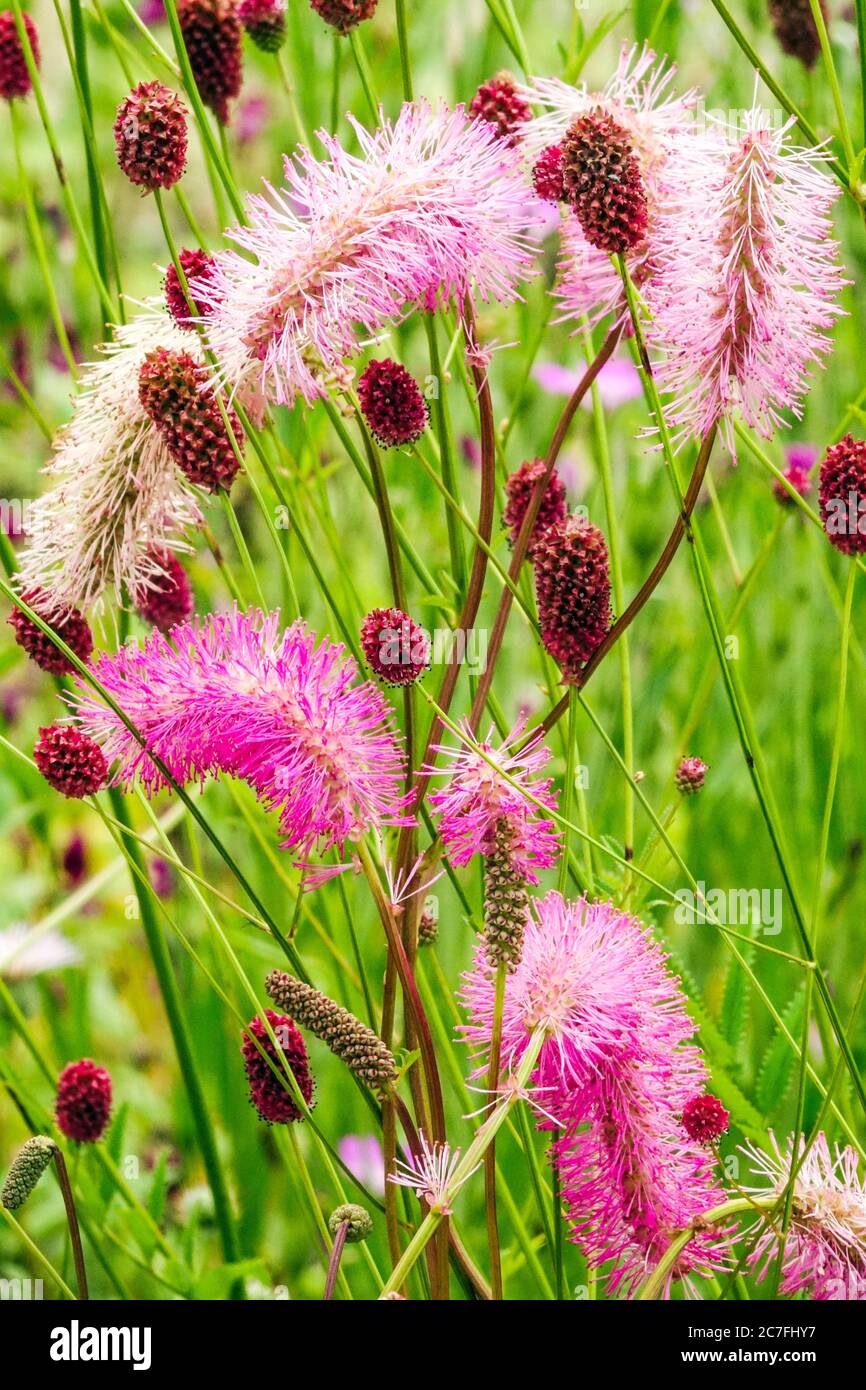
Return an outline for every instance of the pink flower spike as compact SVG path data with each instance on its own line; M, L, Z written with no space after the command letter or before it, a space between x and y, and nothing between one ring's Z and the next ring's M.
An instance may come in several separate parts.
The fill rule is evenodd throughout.
M426 1201L431 1210L445 1216L452 1212L451 1202L460 1188L482 1165L477 1165L455 1185L454 1178L460 1160L461 1150L457 1149L452 1153L447 1143L430 1144L422 1131L419 1136L422 1148L421 1153L410 1153L407 1163L397 1159L395 1172L387 1177L389 1182L413 1189L419 1198Z
M493 745L495 730L492 724L485 741L477 744L465 724L462 730L467 744L457 749L439 745L435 750L453 761L449 771L432 770L435 775L449 777L448 786L430 795L430 803L441 815L439 830L451 862L458 867L467 864L476 853L488 855L493 851L497 824L506 820L512 835L512 865L528 882L538 883L538 871L554 864L559 852L559 838L553 822L543 816L535 801L552 810L557 806L557 794L551 791L551 780L536 777L551 757L538 732L519 752L515 747L522 739L527 721L522 717L496 749Z

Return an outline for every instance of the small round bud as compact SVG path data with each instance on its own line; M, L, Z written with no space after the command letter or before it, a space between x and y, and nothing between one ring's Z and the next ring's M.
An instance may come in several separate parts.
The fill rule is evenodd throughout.
M56 1100L56 1115L59 1128L67 1138L81 1142L95 1142L102 1137L109 1120L112 1096L112 1087L109 1073L88 1058L67 1065L59 1077Z
M40 728L39 739L34 749L34 760L38 769L50 786L68 798L79 799L96 793L106 784L109 769L100 746L90 736L73 726L56 724Z
M129 180L146 191L171 188L182 176L186 166L187 142L186 108L178 95L158 81L139 84L119 106L114 124L114 134L118 164Z
M382 447L389 448L414 443L426 429L429 417L429 408L415 380L405 368L390 359L370 361L358 382L358 395L362 412L373 436Z
M564 153L562 144L553 144L542 151L534 164L532 174L534 190L539 198L554 205L564 201L566 197L564 178Z
M481 85L472 100L469 108L471 116L485 121L494 127L498 138L504 139L510 144L515 144L522 125L531 118L531 110L526 100L520 95L513 77L507 72L501 72Z
M193 314L204 317L207 308L197 302L190 291L191 308L180 281L176 267L173 263L168 266L164 282L164 286L167 308L175 322L182 328L195 332L195 325L190 321ZM195 279L206 279L216 262L215 257L202 250L184 248L179 251L179 261L188 285Z
M696 756L682 758L675 772L675 783L679 792L684 795L694 795L702 789L709 766Z
M392 685L403 686L412 684L419 680L429 668L431 659L431 642L423 628L398 608L374 610L365 617L360 630L360 643L369 666L380 679Z
M728 1128L730 1117L729 1113L715 1096L708 1093L691 1098L684 1107L682 1117L683 1126L690 1138L697 1143L710 1144L719 1138Z
M328 1220L328 1228L332 1236L336 1237L338 1230L344 1223L348 1223L348 1228L345 1239L347 1243L357 1243L367 1239L373 1228L373 1221L365 1208L357 1204L345 1203L334 1209Z

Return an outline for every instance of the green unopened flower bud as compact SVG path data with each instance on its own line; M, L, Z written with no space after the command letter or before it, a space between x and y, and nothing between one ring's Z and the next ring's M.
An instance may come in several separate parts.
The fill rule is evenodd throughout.
M345 1203L334 1209L328 1220L328 1227L332 1236L336 1237L338 1230L344 1223L348 1223L348 1228L345 1239L347 1243L355 1243L365 1240L372 1230L373 1224L371 1217L365 1208L357 1204Z
M0 1196L4 1208L14 1210L22 1206L28 1199L57 1151L57 1147L52 1139L46 1136L40 1135L28 1139L18 1152L12 1162Z

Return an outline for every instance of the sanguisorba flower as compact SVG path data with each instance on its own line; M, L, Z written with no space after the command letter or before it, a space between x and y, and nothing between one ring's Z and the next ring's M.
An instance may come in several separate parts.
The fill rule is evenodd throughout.
M140 367L138 389L140 403L161 434L176 465L190 482L212 493L229 489L241 465L238 456L243 447L244 435L237 415L229 405L222 408L208 382L209 370L192 353L159 346L147 354Z
M81 661L87 662L93 650L93 636L85 617L75 608L58 609L50 594L40 590L28 590L20 595L30 608L47 622L70 649ZM70 672L75 668L70 661L33 620L28 617L21 608L14 607L8 620L14 631L16 641L40 668L56 676Z
M74 726L55 724L40 729L39 738L34 749L34 762L48 783L63 795L72 799L79 799L96 793L106 784L108 773L107 763L98 742Z
M10 100L27 96L31 89L31 81L23 47L12 11L6 10L0 12L0 98ZM40 53L38 33L30 14L23 14L23 22L36 67L40 67Z
M341 34L346 34L359 24L372 18L378 5L378 0L310 0L311 8L328 24L334 28Z
M389 359L369 362L358 382L358 396L364 418L375 439L382 447L391 448L414 443L426 429L429 418L429 408L416 381L402 365Z
M408 615L396 608L382 609L371 610L364 619L360 631L361 647L368 664L379 679L396 686L405 686L417 682L429 668L431 659L431 641L425 630Z
M317 638L301 621L281 630L278 614L236 610L208 615L173 628L170 638L153 632L141 646L132 642L94 662L92 670L179 784L227 774L247 781L268 809L277 809L285 847L300 847L305 853L337 846L371 828L405 823L401 785L405 766L387 699L371 682L356 683L357 667L341 646ZM139 780L150 795L167 784L167 779L122 721L81 683L73 702L79 726L98 741L109 760L117 759L114 782L127 787Z
M821 519L826 534L832 545L845 554L860 554L866 550L866 442L854 438L850 433L828 449L821 463L819 478L819 500Z
M813 1301L866 1301L866 1193L855 1149L830 1145L823 1133L819 1133L799 1167L794 1183L790 1220L784 1245L780 1294L790 1297L802 1291ZM769 1152L750 1142L743 1148L760 1182L748 1189L756 1198L776 1195L783 1202L792 1169L793 1135L789 1137L783 1150L771 1131ZM756 1223L757 1236L748 1260L758 1279L764 1278L778 1256L780 1233L778 1221ZM800 1134L796 1157L801 1160L807 1139Z
M429 1143L423 1131L419 1135L420 1151L410 1151L406 1161L397 1160L395 1171L388 1175L388 1181L397 1185L411 1188L427 1205L432 1211L447 1216L452 1210L451 1203L457 1192L481 1164L477 1166L455 1183L455 1177L460 1161L461 1153L459 1149L452 1151L447 1143Z
M575 513L545 530L535 544L533 558L541 637L546 649L559 664L567 682L578 682L583 667L604 638L611 624L609 560L606 540L601 530L583 516Z
M630 1292L660 1258L671 1234L723 1199L712 1173L712 1157L682 1129L682 1113L689 1100L704 1089L705 1071L699 1050L689 1042L695 1031L676 978L667 970L664 954L639 921L606 902L568 901L550 892L527 918L522 958L506 982L502 1026L502 1074L513 1073L538 1027L547 1030L532 1081L548 1115L564 1131L554 1147L573 1238L596 1267L613 1260L610 1287ZM464 978L463 1001L471 1018L463 1034L484 1055L490 1050L494 1016L495 978L481 946L472 969ZM726 1234L716 1232L699 1235L676 1264L674 1278L719 1267L725 1259Z
M708 769L708 765L698 756L686 756L681 759L675 771L674 780L678 791L685 796L696 795L703 787Z
M135 608L142 618L163 633L168 633L176 624L187 621L193 613L194 598L188 577L178 559L170 552L163 552L153 557L154 566L157 571L156 577L135 596Z
M158 81L139 84L119 105L114 124L114 134L118 164L129 180L145 192L171 188L182 176L186 167L187 143L186 107L177 94Z
M286 36L285 0L239 0L238 15L245 30L255 45L264 52L275 53L284 45Z
M506 505L503 512L503 521L509 532L512 546L516 543L536 485L546 472L546 465L544 459L536 458L524 462L506 480ZM531 557L543 533L551 526L566 519L568 512L566 488L558 472L554 469L546 486L530 538L528 553Z
M110 1115L112 1096L112 1083L108 1071L87 1058L67 1065L58 1079L55 1110L59 1128L67 1138L80 1142L93 1143L101 1138L107 1126Z
M639 165L628 131L601 108L577 116L562 140L562 167L564 192L590 245L607 254L621 254L632 250L645 240L648 222L647 199Z
M683 144L677 155L678 184L659 215L653 238L654 271L645 291L652 316L648 337L662 356L657 375L670 400L667 416L677 442L702 437L718 422L733 451L733 415L739 411L746 424L768 438L786 423L785 411L798 416L813 366L830 350L829 332L842 309L833 301L843 282L829 213L839 190L823 170L826 150L797 148L789 139L793 122L775 127L767 113L757 107L747 113L739 137L730 145L712 132Z
M429 307L465 293L511 300L532 260L524 229L532 216L518 154L483 121L473 121L461 107L454 111L406 102L395 122L384 121L372 134L353 121L358 153L350 153L331 135L319 133L327 158L318 162L305 148L285 163L286 188L249 199L248 224L230 233L243 254L222 254L209 285L202 288L209 315L209 339L224 379L233 387L252 380L273 402L292 404L298 393L310 403L323 394L329 377L345 378L345 359L357 352L361 334L374 334L414 306Z
M466 865L477 852L489 857L496 847L497 829L504 825L510 833L510 862L526 881L538 883L538 872L554 863L559 853L559 838L554 824L535 803L555 810L558 796L551 789L551 779L537 777L551 757L539 732L521 748L517 747L524 735L525 720L518 721L498 747L493 744L495 731L492 725L485 740L476 745L467 727L465 744L457 749L441 744L435 750L451 760L451 766L443 771L435 768L435 775L447 777L447 786L431 795L430 802L440 816L439 829L449 859L456 866Z
M229 101L240 94L242 82L242 62L241 27L236 0L178 0L177 13L195 81L203 102L212 110L223 125L229 122Z
M808 70L815 65L821 51L819 35L810 0L769 0L769 15L778 41L784 52L799 59ZM826 0L818 0L825 24L829 22Z
M171 263L167 269L164 284L166 306L171 316L179 326L194 333L196 327L193 319L204 315L204 307L192 296L191 289L189 299L184 291L175 265ZM182 248L179 253L178 258L188 286L192 280L202 277L206 278L215 264L215 257L199 248Z
M530 120L532 112L529 105L511 74L503 70L480 85L468 108L473 117L486 121L494 127L499 137L513 144L518 140L523 126Z
M297 1100L284 1073L288 1066L309 1109L312 1103L314 1088L306 1046L302 1036L292 1019L268 1009L265 1014L277 1043L276 1048L261 1017L255 1017L243 1034L242 1049L251 1102L261 1119L268 1124L285 1124L302 1120L304 1113Z

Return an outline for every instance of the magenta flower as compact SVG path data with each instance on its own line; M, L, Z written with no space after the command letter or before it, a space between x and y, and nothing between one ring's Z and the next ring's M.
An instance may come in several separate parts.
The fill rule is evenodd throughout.
M481 298L513 299L531 260L524 230L531 219L519 156L486 122L471 120L461 107L453 111L407 102L394 123L386 121L372 134L353 121L359 155L349 154L332 135L319 133L328 158L318 162L306 148L285 162L286 187L249 200L249 224L230 233L242 253L223 255L208 291L210 342L231 385L254 379L274 402L291 404L298 394L310 402L323 394L329 376L345 377L344 359L357 352L361 335L375 334L414 305L428 308L471 291Z
M376 1195L382 1195L384 1191L384 1160L382 1147L378 1138L372 1135L357 1135L351 1134L342 1137L337 1144L337 1151L340 1158L363 1186Z
M452 865L465 866L477 852L488 856L494 851L497 826L504 821L510 834L512 867L531 883L538 883L538 871L554 864L559 852L559 837L553 823L542 814L535 800L554 810L558 797L551 790L551 780L535 776L548 763L550 752L541 742L540 732L521 749L514 749L523 736L526 720L520 719L497 749L493 745L494 729L492 725L485 741L476 745L467 727L465 731L468 744L456 749L440 745L436 750L452 760L452 767L445 772L434 769L436 776L448 776L448 785L430 796L431 804L441 816L439 830Z
M642 387L639 373L630 360L613 358L604 364L596 379L600 400L606 410L611 410L642 396ZM583 370L577 370L552 362L539 362L532 368L532 375L545 392L555 395L570 396L575 390L584 374ZM589 392L580 403L583 409L592 410L592 398Z
M407 824L401 791L404 763L387 701L371 682L356 684L357 667L341 646L321 641L299 621L281 633L278 613L233 611L175 626L169 639L155 632L140 646L131 642L93 664L94 673L143 735L149 751L157 755L181 785L227 774L247 781L267 808L277 810L285 848L298 847L303 855L343 844L370 828ZM149 795L168 784L165 777L119 718L81 684L73 701L79 726L97 739L109 760L117 760L114 783L127 787L139 780Z

